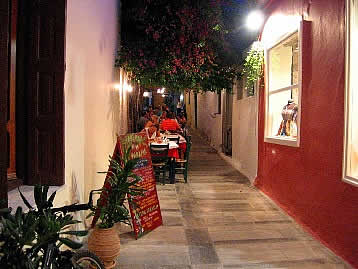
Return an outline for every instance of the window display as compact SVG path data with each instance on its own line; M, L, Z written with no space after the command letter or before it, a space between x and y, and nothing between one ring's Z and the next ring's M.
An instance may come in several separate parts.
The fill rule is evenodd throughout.
M356 49L358 45L358 3L352 0L347 0L347 17L348 19L347 28L346 71L346 81L345 110L346 114L345 121L345 143L343 176L345 181L358 186L358 118L353 115L358 115L358 78L356 75L356 71L358 68L358 53Z
M294 143L284 143L284 144L296 146L297 144L298 128L299 100L299 78L300 74L299 61L300 50L299 45L299 36L298 31L296 31L266 51L267 71L268 77L267 102L266 125L266 141L273 142L272 139L290 141Z

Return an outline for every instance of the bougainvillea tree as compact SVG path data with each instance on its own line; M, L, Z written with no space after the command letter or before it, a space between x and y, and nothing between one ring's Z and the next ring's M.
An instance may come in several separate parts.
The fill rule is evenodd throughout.
M231 90L233 80L236 74L236 68L232 61L234 53L225 40L226 30L221 18L221 11L220 0L122 0L121 29L121 46L118 53L116 64L130 73L133 80L148 88L165 87L172 90L179 90L192 89L198 91L219 91L224 88Z

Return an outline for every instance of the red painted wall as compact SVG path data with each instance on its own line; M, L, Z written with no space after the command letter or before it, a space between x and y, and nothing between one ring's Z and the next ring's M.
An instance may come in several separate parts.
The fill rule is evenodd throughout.
M304 36L302 75L301 139L299 148L278 145L264 142L265 97L262 89L260 93L259 126L259 149L258 174L255 185L273 199L286 211L323 243L358 269L358 189L342 181L343 136L344 126L344 89L345 79L344 75L345 61L345 0L314 0L309 7L307 0L276 0L269 7L273 13L294 14L302 15L305 10L309 12L307 20L312 21L311 33Z

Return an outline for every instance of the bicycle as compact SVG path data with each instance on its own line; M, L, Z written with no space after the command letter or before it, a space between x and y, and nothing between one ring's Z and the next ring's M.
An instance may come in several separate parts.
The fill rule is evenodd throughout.
M75 252L71 251L72 250L61 251L55 242L49 242L44 255L42 269L63 268L68 269L66 268L73 269L71 268L82 269L88 268L95 269L104 269L105 267L102 261L93 253L87 250L83 250ZM94 210L93 201L93 194L102 190L92 190L89 195L89 199L88 203L84 204L79 204L75 203L70 205L57 208L51 208L51 213L56 213L60 212L65 215L68 213L71 213L86 210ZM60 267L56 267L56 263L58 263ZM70 265L68 261L71 261Z

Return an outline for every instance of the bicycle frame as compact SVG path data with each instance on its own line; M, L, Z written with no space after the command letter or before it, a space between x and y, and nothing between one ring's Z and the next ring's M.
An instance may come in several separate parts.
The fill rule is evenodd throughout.
M88 203L84 204L77 204L77 203L57 208L52 208L51 211L52 213L61 212L64 214L66 214L70 212L75 212L85 210L94 209L93 202L93 194L102 190L103 189L97 189L99 190L94 190L90 191ZM54 263L54 261L58 259L61 252L56 244L57 239L53 241L55 242L51 242L47 244L43 257L41 269L50 269L52 264ZM39 213L42 214L42 212Z

